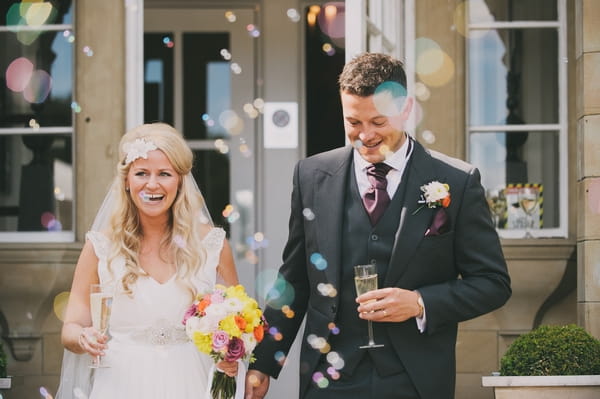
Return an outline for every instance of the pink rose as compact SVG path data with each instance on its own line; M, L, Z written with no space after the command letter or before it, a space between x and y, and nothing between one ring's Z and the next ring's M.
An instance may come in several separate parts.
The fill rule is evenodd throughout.
M225 356L224 361L235 361L242 358L244 356L245 352L244 342L240 338L233 337L229 343L228 350Z
M229 339L228 334L223 331L219 330L214 333L212 337L212 347L216 352L220 352L224 350L227 346L229 342Z
M188 319L196 314L196 305L195 303L191 305L185 313L182 322L183 325L186 325Z

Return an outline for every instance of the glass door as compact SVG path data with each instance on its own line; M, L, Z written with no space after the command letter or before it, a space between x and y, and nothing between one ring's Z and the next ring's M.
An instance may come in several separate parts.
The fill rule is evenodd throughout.
M254 38L252 34L253 12L249 10L146 9L144 15L144 122L162 121L172 124L181 131L195 154L194 176L205 197L215 225L224 227L230 239L241 281L249 291L253 291L255 257L253 253L255 238L255 118L259 115L260 103L254 99Z

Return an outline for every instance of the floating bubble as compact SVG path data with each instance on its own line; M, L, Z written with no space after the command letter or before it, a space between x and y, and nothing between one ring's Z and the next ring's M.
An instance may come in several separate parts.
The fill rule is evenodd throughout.
M246 251L244 256L245 260L251 264L255 265L258 264L259 259L255 252L251 250L247 250L249 251Z
M84 54L89 57L93 56L93 50L88 46L84 46L82 50Z
M38 104L44 102L49 94L52 87L52 79L50 75L46 72L42 70L37 70L32 73L31 78L28 85L23 92L23 95L26 100L31 103Z
M406 88L399 83L388 81L379 85L374 92L373 101L376 108L381 114L388 116L394 116L398 115L402 112L407 95Z
M48 223L48 231L62 231L62 224L59 220L55 219L54 219Z
M231 60L232 57L230 52L226 49L221 49L220 51L220 55L221 55L223 59L228 61Z
M41 225L46 228L48 228L49 225L52 220L55 220L55 215L50 212L44 212L41 216Z
M221 126L228 131L231 135L236 135L241 133L243 129L243 120L239 117L235 111L231 110L225 110L220 114L218 119Z
M290 8L289 10L288 8L286 15L287 13L288 18L293 22L299 22L301 18L300 14L299 13L296 9L292 8Z
M27 7L26 11L23 15L23 9L21 12L24 18L26 24L32 27L38 27L47 23L50 23L54 18L56 14L56 11L50 2L38 2L34 3L30 3L29 7Z
M310 255L310 260L314 265L317 270L324 270L327 268L328 264L326 260L321 254L317 253L314 253Z
M336 3L329 3L322 8L317 17L317 21L322 32L333 39L339 39L345 37L345 10L342 2Z
M430 74L435 72L442 67L444 60L443 54L444 53L438 43L431 39L423 37L415 39L416 66L415 64L416 73Z
M358 139L356 140L352 143L352 144L354 148L359 149L364 145L362 141L363 140Z
M72 102L71 105L72 110L76 113L80 113L81 111L81 106L76 102Z
M5 74L7 87L14 92L23 92L28 85L33 74L34 66L32 62L26 58L20 57L12 61L8 67Z
M436 140L435 134L430 130L424 130L421 134L421 136L424 142L428 144L433 144Z
M315 219L315 216L311 209L307 208L304 208L302 212L306 220L311 221Z
M53 306L54 313L60 321L64 321L64 314L69 298L70 292L65 291L58 294L54 297Z
M227 21L231 23L236 22L237 18L237 17L234 12L230 11L226 11L225 13L225 17Z
M260 30L253 24L248 24L246 27L246 29L249 35L254 38L258 38L260 35Z
M264 107L264 103L265 103L263 99L261 98L256 98L253 102L253 106L261 112L263 111Z
M420 101L427 101L430 97L431 93L429 89L426 85L421 82L417 82L416 84L415 82L415 94L416 98Z
M324 43L322 46L322 51L329 56L331 56L335 55L336 52L334 46L329 43Z
M41 396L45 399L53 399L53 397L48 391L45 387L41 386L39 390Z
M28 124L32 129L37 130L41 127L40 126L36 119L32 118L33 119L30 119Z
M241 74L242 73L242 69L240 65L238 63L234 62L232 64L231 62L230 68L232 72L233 73L237 75Z
M171 37L169 36L164 36L162 39L162 41L165 47L169 48L173 48L174 47L174 43Z
M283 364L285 361L286 357L285 353L281 351L277 351L274 355L274 359L280 364Z
M442 51L443 57L443 63L439 69L434 72L429 74L416 72L422 82L429 86L436 87L440 87L446 84L451 80L454 75L455 71L455 65L453 61L449 55Z
M265 299L269 307L280 309L284 306L292 303L295 297L295 292L293 287L275 270L271 269L267 269L258 274L256 281L256 287L258 295Z

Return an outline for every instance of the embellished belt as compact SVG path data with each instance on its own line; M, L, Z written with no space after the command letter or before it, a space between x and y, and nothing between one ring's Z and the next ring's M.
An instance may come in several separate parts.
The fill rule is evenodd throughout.
M137 342L153 345L162 345L179 344L189 342L190 340L187 335L184 327L177 327L165 322L164 324L158 323L152 326L139 331L132 334L132 338Z

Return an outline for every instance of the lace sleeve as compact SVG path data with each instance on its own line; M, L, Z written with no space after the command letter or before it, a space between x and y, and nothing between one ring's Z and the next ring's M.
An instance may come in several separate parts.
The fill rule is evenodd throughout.
M225 231L221 228L215 227L209 231L202 241L206 250L206 262L196 275L195 284L199 292L201 292L212 289L217 280L217 267L219 263L221 251L226 237Z
M103 233L96 231L90 231L86 234L86 238L90 240L94 248L95 253L98 258L102 261L106 261L108 257L109 251L109 247L110 243L107 237Z

